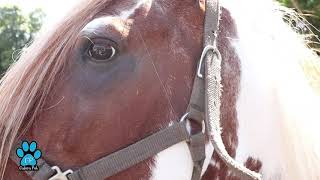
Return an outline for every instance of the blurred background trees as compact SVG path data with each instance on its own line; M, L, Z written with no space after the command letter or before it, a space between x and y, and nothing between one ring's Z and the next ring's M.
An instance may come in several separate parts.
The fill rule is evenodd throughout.
M32 40L36 32L41 28L42 22L45 16L44 12L40 9L36 9L27 15L23 15L22 11L16 6L5 6L0 8L0 74L2 75L13 61L13 60L17 58L22 48Z
M296 11L304 18L310 23L309 28L310 28L309 32L302 32L305 33L312 33L316 35L317 36L314 36L310 37L310 42L307 44L310 46L319 54L320 54L320 46L319 42L320 34L320 0L278 0L281 4L287 7L292 8ZM310 32L311 29L312 32Z

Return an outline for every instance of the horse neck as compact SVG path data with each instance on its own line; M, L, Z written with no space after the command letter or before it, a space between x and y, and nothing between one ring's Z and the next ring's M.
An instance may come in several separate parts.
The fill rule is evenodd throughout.
M274 11L275 6L269 1L264 1L262 4L256 3L251 4L256 8L252 8L249 12L241 9L246 7L245 3L241 5L235 3L227 5L237 23L237 27L239 34L239 39L232 39L241 61L241 70L240 91L237 103L237 116L239 124L238 135L239 141L236 158L238 161L245 162L248 157L255 157L262 162L262 166L261 171L265 179L319 179L319 174L315 168L319 166L320 151L315 149L320 148L315 146L315 144L320 144L320 134L315 127L319 127L318 115L316 107L319 107L319 98L311 88L300 65L301 61L315 57L311 50L306 47L300 37L290 28L283 22L281 14L275 14ZM260 14L259 18L253 17L252 14Z

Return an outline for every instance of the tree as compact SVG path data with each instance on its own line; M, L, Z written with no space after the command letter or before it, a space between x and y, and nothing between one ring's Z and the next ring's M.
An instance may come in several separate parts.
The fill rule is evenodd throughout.
M317 36L313 36L310 40L312 41L308 44L312 47L320 54L320 4L320 0L278 0L280 3L288 7L293 8L304 18L310 23L309 27L313 34Z
M0 7L0 74L2 75L13 61L16 59L21 50L32 40L36 32L41 28L42 22L45 16L45 15L41 9L37 9L30 13L27 17L23 16L21 9L16 6L7 6L3 7Z

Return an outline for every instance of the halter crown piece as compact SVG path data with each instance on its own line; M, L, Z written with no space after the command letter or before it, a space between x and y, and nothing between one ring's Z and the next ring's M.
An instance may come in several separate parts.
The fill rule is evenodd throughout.
M206 0L205 24L204 25L204 48L198 66L197 73L194 80L193 88L186 114L178 122L137 142L122 149L95 161L75 171L67 170L64 172L57 166L50 167L42 158L38 160L39 171L24 171L28 176L35 180L101 180L112 176L118 173L154 156L158 153L180 142L187 141L192 158L194 166L191 180L200 180L204 161L206 157L205 152L205 137L208 136L213 146L215 151L227 166L242 179L257 180L261 180L261 175L248 169L234 160L226 150L221 137L220 116L220 108L222 87L221 82L221 56L216 44L216 39L218 31L220 16L220 8L218 0ZM188 131L186 124L187 120L196 122L201 126L205 125L206 129L195 134ZM20 160L15 154L14 149L11 153L10 158L19 166Z

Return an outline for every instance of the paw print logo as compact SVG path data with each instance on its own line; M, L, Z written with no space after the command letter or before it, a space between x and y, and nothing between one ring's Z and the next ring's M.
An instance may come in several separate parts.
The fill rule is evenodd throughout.
M22 148L18 148L16 151L17 156L22 159L20 161L20 166L24 167L28 167L35 168L37 165L37 161L41 156L42 154L40 150L38 149L37 148L37 142L33 141L29 144L27 141L23 141L22 144Z

